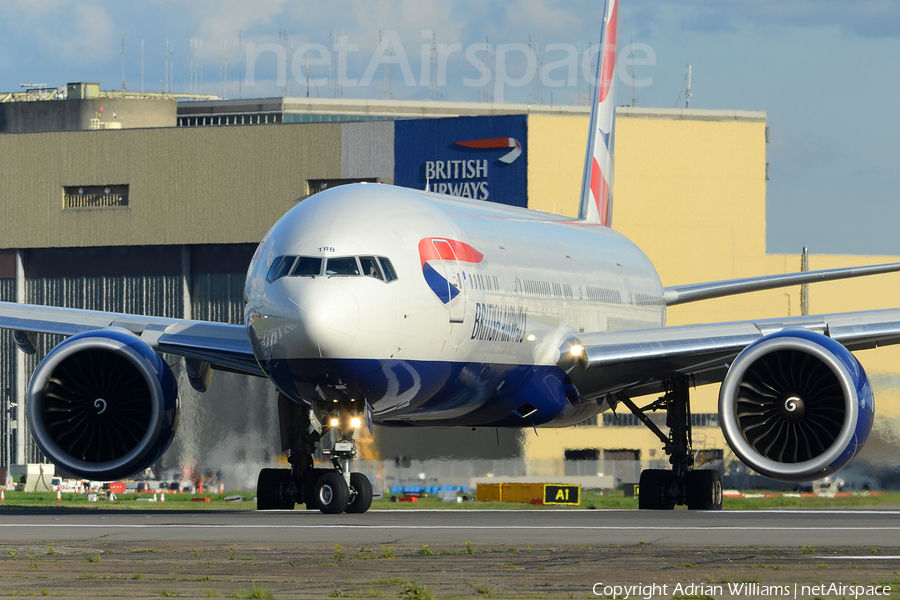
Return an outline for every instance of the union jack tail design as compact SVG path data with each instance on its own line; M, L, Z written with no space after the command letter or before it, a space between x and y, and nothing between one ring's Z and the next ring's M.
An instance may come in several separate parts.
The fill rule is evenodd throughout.
M619 0L606 0L603 27L600 40L600 56L598 61L597 78L595 87L579 210L579 218L591 222L611 226L612 221L613 161L614 144L616 85L615 73L617 58L618 26L618 10Z

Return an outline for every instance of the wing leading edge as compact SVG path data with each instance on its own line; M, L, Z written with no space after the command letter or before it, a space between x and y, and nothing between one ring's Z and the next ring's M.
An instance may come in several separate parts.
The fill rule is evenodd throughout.
M137 335L157 351L207 362L216 368L265 377L255 358L247 334L246 328L242 325L135 315L46 306L0 302L0 328L17 331L70 336L79 333L113 327L121 327Z
M769 334L788 329L806 329L828 336L853 351L900 343L900 309L881 310L737 322L663 327L638 330L580 334L567 339L560 349L560 366L569 371L572 380L582 397L589 399L624 392L631 397L663 391L665 381L676 375L688 375L695 385L722 382L731 361L749 344Z

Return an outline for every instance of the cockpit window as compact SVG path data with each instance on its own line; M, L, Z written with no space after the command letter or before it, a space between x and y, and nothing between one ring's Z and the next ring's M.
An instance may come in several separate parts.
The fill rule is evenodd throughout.
M357 257L344 257L328 258L325 273L327 275L341 275L358 276L360 273L356 258Z
M321 274L321 270L323 259L319 257L310 257L300 256L294 266L290 274L292 276L316 276Z
M267 275L267 279L269 282L273 282L289 273L296 257L292 256L283 256L275 259L275 260L271 266Z
M389 259L384 257L379 257L379 261L383 270L385 277L386 282L390 282L398 279L395 271Z
M324 265L324 274L328 276L358 276L363 275L387 282L391 282L399 279L389 259L385 257L367 256L349 256L328 258L304 256L280 256L275 259L269 269L266 278L268 282L273 282L285 276L298 277L314 277L322 274Z
M373 277L383 281L383 278L377 260L371 256L360 256L360 262L363 275Z

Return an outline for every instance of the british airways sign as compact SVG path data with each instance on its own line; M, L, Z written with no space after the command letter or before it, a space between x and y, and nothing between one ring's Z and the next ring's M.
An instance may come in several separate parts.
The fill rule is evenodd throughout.
M403 186L466 198L490 201L523 207L527 206L527 160L524 142L527 138L527 118L521 115L496 117L468 117L396 121L395 126L395 184Z

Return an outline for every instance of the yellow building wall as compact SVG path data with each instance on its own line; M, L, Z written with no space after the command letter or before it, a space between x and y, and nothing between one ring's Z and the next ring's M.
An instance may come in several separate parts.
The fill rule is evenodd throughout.
M766 114L729 111L693 111L619 108L616 134L613 227L634 241L655 264L664 286L799 271L802 240L798 240L798 254L766 255ZM529 208L573 216L577 215L588 123L588 117L529 116L528 151ZM526 433L526 453L532 474L553 474L562 469L565 449L639 449L644 461L668 462L657 437L644 427L605 427L598 425ZM666 322L671 325L792 316L801 315L799 286L670 307ZM900 304L900 275L883 275L809 286L809 314L890 308ZM887 420L900 416L900 346L855 353L874 383L877 415ZM900 257L810 255L810 270L900 261ZM716 413L718 384L695 389L691 399L693 413ZM694 428L694 449L725 449L724 436L718 428ZM647 404L655 398L635 399L638 404Z
M589 121L588 117L530 115L528 119L528 163L527 168L528 190L528 208L577 218Z

